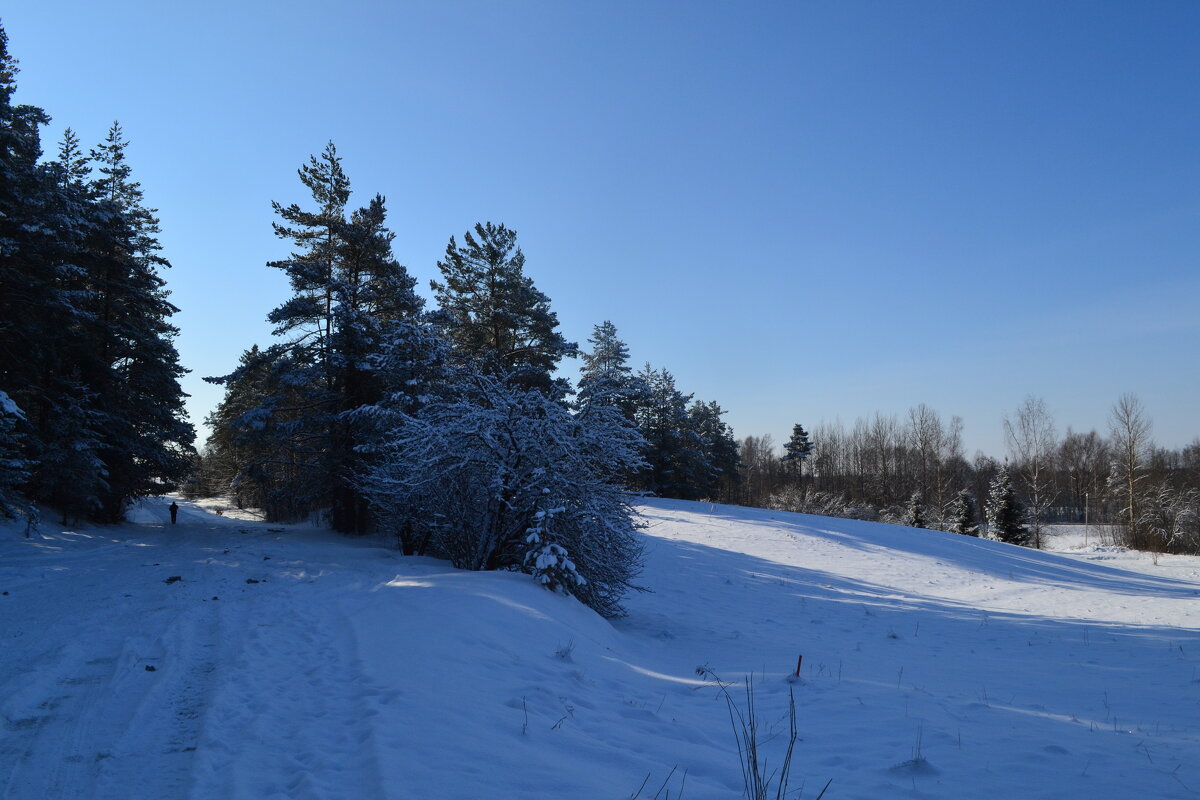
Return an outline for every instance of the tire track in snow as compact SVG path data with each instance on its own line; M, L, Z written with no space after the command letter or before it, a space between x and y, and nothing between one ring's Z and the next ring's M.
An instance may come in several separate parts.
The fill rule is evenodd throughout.
M281 798L328 800L350 796L367 800L386 797L378 762L371 695L377 691L365 684L348 623L337 609L337 596L329 594L314 602L314 584L305 583L290 591L277 581L253 587L259 596L248 605L240 649L231 660L234 668L222 676L204 718L190 796L194 800Z
M143 797L181 797L190 781L191 764L203 709L219 658L220 604L209 600L214 588L228 586L227 567L214 565L210 555L237 541L208 530L201 536L143 537L141 529L129 527L135 537L117 544L88 547L85 552L44 552L3 562L1 573L6 587L23 587L22 577L37 590L20 589L6 609L2 638L6 657L0 660L0 799L5 800L46 800L50 798L108 798L128 800L131 786ZM164 576L183 573L186 580L164 586Z
M181 612L174 608L146 614L129 609L138 622L126 622L79 637L60 650L54 663L40 663L27 683L8 698L5 711L5 737L0 748L0 763L8 765L3 797L7 800L23 798L121 798L133 784L151 796L177 796L190 770L189 742L194 742L199 715L190 699L202 693L204 663L197 654L216 640L215 610L195 605ZM126 775L124 784L118 779L115 789L109 775ZM132 637L108 632L138 630Z

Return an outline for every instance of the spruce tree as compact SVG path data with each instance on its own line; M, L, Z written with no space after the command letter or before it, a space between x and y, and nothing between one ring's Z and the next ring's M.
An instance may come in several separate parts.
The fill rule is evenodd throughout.
M904 520L904 524L910 527L923 529L927 527L927 510L923 495L919 490L911 495L905 510Z
M17 61L8 51L8 35L0 25L0 388L22 412L35 439L25 445L36 447L36 435L51 393L47 370L59 361L57 347L65 337L66 313L56 285L57 269L58 233L50 217L54 202L52 183L38 161L41 155L40 130L50 119L41 108L15 104Z
M693 476L699 470L702 449L699 437L692 427L688 415L688 406L692 397L677 390L673 374L664 369L656 370L647 363L639 375L647 390L635 414L637 426L646 442L645 456L646 466L639 477L640 488L656 495L684 499L696 499L701 495L694 487Z
M268 424L275 421L267 404L276 387L272 383L273 361L255 345L241 354L238 367L232 375L224 379L206 378L209 382L225 384L225 395L206 420L212 431L205 448L203 467L206 472L203 480L218 494L230 494L239 508L248 506L266 509L272 518L283 518L279 511L271 507L269 498L272 487L268 485L270 472L266 468L253 469L257 465L263 465L275 460L277 464L286 463L289 453L270 446L279 442Z
M595 326L592 336L588 340L592 347L591 351L582 354L581 374L576 394L576 405L581 408L594 404L616 406L628 420L633 421L639 403L644 399L647 389L641 378L633 374L628 362L629 352L625 343L618 337L616 328L610 320Z
M100 514L104 507L104 499L113 489L107 480L108 468L102 457L105 449L105 416L96 397L81 384L77 382L59 387L52 405L53 427L42 436L42 445L39 451L36 478L32 485L34 494L60 511L63 524Z
M1004 466L1000 470L991 484L986 511L991 536L1000 541L1025 546L1030 542L1029 530L1024 524L1024 510L1018 500L1009 474L1008 467Z
M959 491L950 505L949 514L951 522L949 531L954 533L971 536L978 536L977 510L973 495L968 490L964 489Z
M738 471L740 466L738 447L731 427L721 418L725 413L715 401L703 402L695 400L689 408L689 417L692 428L699 438L702 458L694 479L696 496L726 500L731 496L740 479Z
M119 521L130 499L159 491L183 477L191 454L192 428L185 420L179 379L183 373L172 341L177 332L168 320L175 311L158 271L170 265L159 255L158 222L143 200L125 157L126 144L118 124L87 160L73 131L66 130L57 161L41 164L40 127L49 121L42 109L12 104L17 64L7 50L7 35L0 27L0 388L25 412L25 455L30 467L26 490L39 499L53 501L72 514L85 510L100 521Z
M18 492L28 479L28 463L24 456L24 437L21 430L27 416L4 391L0 391L0 516L11 518L15 516L19 505Z
M121 520L128 500L159 492L184 478L190 470L195 429L187 421L180 379L184 374L174 342L179 330L169 321L178 310L168 299L169 295L159 271L171 265L161 254L157 211L144 205L141 185L134 180L125 153L128 143L118 122L113 124L104 142L91 152L94 175L89 188L99 211L97 224L91 227L84 255L89 273L92 345L82 357L81 382L93 394L102 417L103 435L99 455L105 467L107 488L101 498L101 516L108 521Z
M502 374L520 388L537 389L559 399L570 389L565 380L553 378L553 372L562 358L578 356L578 345L566 341L558 330L557 316L550 308L550 301L524 273L525 256L516 243L516 231L488 222L476 224L473 232L466 232L461 246L451 237L443 260L437 263L444 280L431 282L446 334L458 353L477 362L490 374Z

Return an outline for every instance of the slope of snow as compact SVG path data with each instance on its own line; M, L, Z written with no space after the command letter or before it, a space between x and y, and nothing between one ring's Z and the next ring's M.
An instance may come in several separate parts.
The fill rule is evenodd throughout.
M124 527L63 530L44 525L41 537L23 541L18 525L0 529L0 664L0 798L604 798L660 795L698 800L739 797L742 780L726 705L709 676L737 682L752 674L769 762L777 765L786 742L788 691L795 692L800 733L790 785L812 798L832 778L826 797L1193 798L1200 792L1200 558L1153 558L1056 534L1050 553L894 526L668 500L647 501L647 592L629 598L630 616L612 623L516 574L461 573L434 559L404 558L377 541L347 539L310 527L265 525L250 514L182 501L179 525L169 526L165 499L143 502ZM803 654L802 679L787 680Z

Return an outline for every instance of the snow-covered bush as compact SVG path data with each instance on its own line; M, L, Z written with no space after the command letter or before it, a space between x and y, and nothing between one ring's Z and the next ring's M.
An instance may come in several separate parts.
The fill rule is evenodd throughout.
M845 517L849 516L845 500L841 495L804 489L789 484L768 497L767 507L778 510L834 517Z
M1200 553L1200 493L1195 490L1178 490L1164 484L1144 494L1140 501L1135 532L1123 531L1122 541L1129 546L1152 551L1191 554Z
M431 401L414 413L396 413L394 426L374 453L375 465L360 477L359 485L377 511L384 526L397 534L405 550L444 557L465 570L512 569L535 573L607 616L620 613L620 600L641 568L641 549L633 514L619 476L633 474L639 465L640 436L617 408L593 404L573 414L541 391L516 388L501 377L469 371L455 382L455 392Z

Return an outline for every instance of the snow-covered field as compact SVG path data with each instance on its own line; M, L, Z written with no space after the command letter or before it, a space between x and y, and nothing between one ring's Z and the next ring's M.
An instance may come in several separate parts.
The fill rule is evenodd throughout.
M64 798L627 798L635 794L696 800L740 797L742 780L725 702L698 665L730 682L752 674L770 762L782 756L789 689L795 693L800 734L790 784L811 799L832 778L826 798L1192 798L1200 796L1200 558L1144 556L1083 539L1081 528L1056 529L1049 554L924 530L661 499L644 504L649 552L644 593L629 598L630 616L612 623L516 574L461 573L435 560L403 557L380 544L296 526L269 526L249 516L183 501L178 526L168 525L165 499L143 502L125 527L62 529L46 522L41 536L25 541L18 525L0 529L0 797L14 800ZM803 654L802 679L786 680Z

